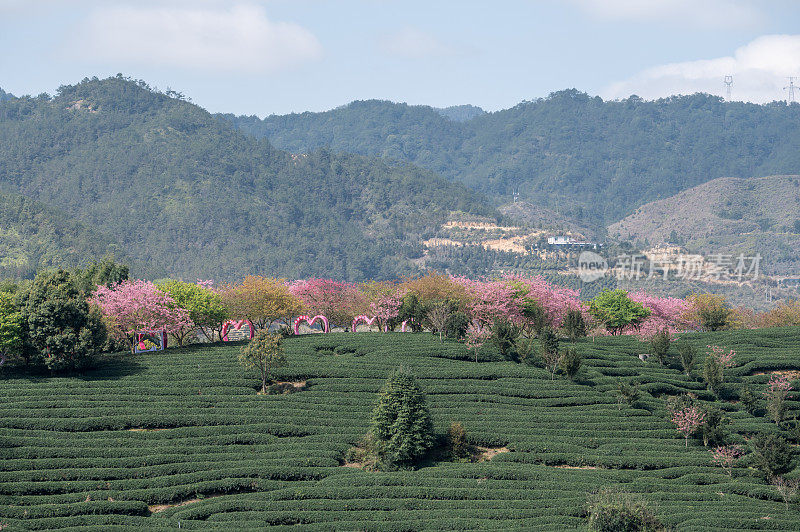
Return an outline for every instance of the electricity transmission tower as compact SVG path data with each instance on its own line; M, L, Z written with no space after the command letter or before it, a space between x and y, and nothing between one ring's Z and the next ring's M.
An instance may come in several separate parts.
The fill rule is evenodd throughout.
M783 88L788 91L787 103L791 103L795 102L795 90L797 87L794 82L796 78L793 76L787 77L789 81L789 85Z
M733 79L732 75L726 75L724 78L724 83L726 87L726 101L730 102L731 100L731 89L733 81Z

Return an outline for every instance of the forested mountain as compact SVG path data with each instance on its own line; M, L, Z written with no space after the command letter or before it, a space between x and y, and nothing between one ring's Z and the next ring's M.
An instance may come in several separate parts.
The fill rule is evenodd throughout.
M14 98L15 97L11 94L6 92L0 88L0 102Z
M451 120L459 122L464 122L486 113L485 111L479 107L468 104L464 105L451 106L444 108L434 108L439 114Z
M720 178L689 189L672 197L643 205L631 215L609 227L608 234L616 238L648 243L652 245L669 242L682 244L692 251L708 255L717 254L754 256L758 252L762 257L762 270L766 273L778 275L797 275L800 270L800 175L788 176L774 176L752 179Z
M409 161L508 202L513 191L518 191L521 198L550 208L598 228L630 214L638 206L719 177L747 177L800 173L800 105L777 102L765 105L724 101L716 96L701 94L646 101L634 96L621 101L606 101L571 89L551 94L548 98L522 102L511 109L483 114L461 123L445 118L434 108L379 101L359 101L327 112L270 116L266 118L224 116L247 133L267 138L278 147L300 154L326 145L335 151L380 156Z
M76 85L60 87L56 96L22 97L0 103L0 188L58 208L80 222L114 237L119 247L142 263L143 275L229 279L252 272L293 277L314 275L353 280L393 277L415 271L409 259L420 254L420 238L440 225L452 209L491 217L496 214L483 197L412 166L348 154L336 155L322 149L299 157L276 149L267 141L249 137L195 105L150 89L146 84L118 76L103 80L87 79Z
M0 194L0 278L28 278L33 276L37 270L50 267L74 267L83 265L91 260L109 254L127 262L131 262L122 249L109 237L91 229L82 223L76 222L63 212L43 205L24 197L12 194Z

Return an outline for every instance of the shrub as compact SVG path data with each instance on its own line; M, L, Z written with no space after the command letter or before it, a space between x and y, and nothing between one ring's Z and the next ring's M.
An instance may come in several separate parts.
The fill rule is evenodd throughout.
M541 351L541 356L546 368L551 372L551 379L553 378L559 362L560 357L559 352L559 339L555 332L552 328L547 327L542 330L540 337Z
M24 350L26 359L45 366L52 371L76 369L86 367L94 355L99 354L106 340L106 329L99 310L91 308L68 273L62 270L39 273L24 295L24 301L21 311L24 329Z
M792 386L788 377L784 375L772 375L764 394L767 401L767 410L774 422L778 425L783 421L786 411L786 401L791 390Z
M714 331L726 328L729 324L730 319L733 313L733 309L728 304L723 296L708 294L691 294L688 299L692 305L691 315L690 318L697 323L704 329L710 331Z
M678 341L677 346L681 365L688 379L692 370L695 366L697 361L697 352L696 348L683 339Z
M740 394L739 398L742 405L745 409L750 415L756 415L760 407L760 401L758 397L752 390L749 386L744 386Z
M766 478L771 479L777 475L782 475L792 470L793 448L785 437L779 434L773 433L767 434L761 433L751 440L753 448L753 461L755 466L763 473Z
M618 408L621 409L622 402L624 402L631 406L640 398L641 394L638 383L630 384L619 380L617 388L617 396Z
M463 460L470 457L472 453L472 447L467 440L467 433L463 426L460 422L452 422L448 428L447 439L447 446L451 459L456 460Z
M433 426L424 395L418 386L413 376L401 369L390 376L381 390L379 400L372 414L371 434L379 444L377 452L387 463L401 465L411 465L423 458L434 443Z
M562 327L567 337L572 341L574 341L587 335L587 326L582 313L576 309L570 309L566 313Z
M447 319L444 326L444 332L446 337L461 340L465 338L470 321L465 312L457 311L450 315Z
M656 332L650 342L653 355L660 365L665 365L670 346L670 335L668 329L663 329L663 330Z
M716 357L710 355L706 357L703 369L703 377L709 389L717 395L720 393L723 382L723 367Z
M703 410L704 416L700 431L703 439L704 447L723 445L728 433L727 426L731 421L725 416L721 410L712 406L707 406Z
M504 319L496 320L492 328L492 334L491 341L497 348L503 358L509 360L516 360L517 356L515 350L515 344L517 339L520 335L520 328L508 320Z
M632 494L612 489L603 489L598 492L589 496L586 507L589 523L589 529L594 531L607 532L658 531L665 529L654 513L641 498Z
M250 342L241 349L239 356L240 363L244 366L259 371L261 378L261 393L267 394L267 381L271 378L271 373L275 368L285 365L286 361L281 344L282 336L278 334L270 333L266 330L260 330Z
M561 370L570 380L574 380L574 378L580 369L582 362L582 355L573 348L570 348L565 350L563 354L560 356L558 365Z

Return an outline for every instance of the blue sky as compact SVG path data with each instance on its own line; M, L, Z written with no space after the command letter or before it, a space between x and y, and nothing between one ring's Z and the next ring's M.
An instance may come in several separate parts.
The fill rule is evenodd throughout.
M156 2L147 0L0 0L0 88L15 94L53 93L62 83L74 83L87 76L105 77L120 72L158 87L179 90L210 111L264 115L329 109L356 99L376 98L439 106L469 103L494 111L565 88L575 88L607 98L625 97L634 93L646 98L700 91L724 94L723 75L734 75L733 99L761 102L785 98L786 75L800 75L800 2L791 0L549 0L503 1L277 0L259 1L177 0Z

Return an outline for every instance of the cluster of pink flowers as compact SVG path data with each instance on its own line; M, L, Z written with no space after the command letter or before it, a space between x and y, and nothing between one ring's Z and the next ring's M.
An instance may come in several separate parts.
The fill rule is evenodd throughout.
M638 291L630 294L631 299L640 303L651 311L651 314L635 332L638 337L649 338L659 332L666 330L670 333L674 333L689 329L692 325L688 319L688 315L691 307L690 303L683 299L669 297L665 298L654 296L642 291Z
M683 434L686 440L686 446L688 446L688 439L690 435L697 431L704 421L705 415L701 409L695 406L691 406L678 411L674 412L671 420L676 426L677 430Z
M514 289L518 297L535 301L542 306L550 324L555 327L560 327L568 311L577 310L585 314L584 318L588 318L586 307L579 299L579 291L566 288L553 286L541 276L528 277L519 275L507 275L503 279L508 285Z
M466 311L469 316L483 326L491 326L496 320L504 318L517 323L522 317L521 309L514 289L507 283L503 281L477 281L461 277L453 279L465 288L469 298Z
M728 472L729 476L732 476L732 468L735 461L744 454L743 450L737 445L731 445L729 446L719 446L711 450L713 463L721 467Z
M714 357L720 364L724 368L731 367L734 365L733 360L736 354L733 350L726 352L724 348L716 345L708 345L707 347L709 350L708 355Z
M777 396L785 397L793 389L789 377L786 375L781 375L773 374L770 378L766 389L764 395L769 398Z

